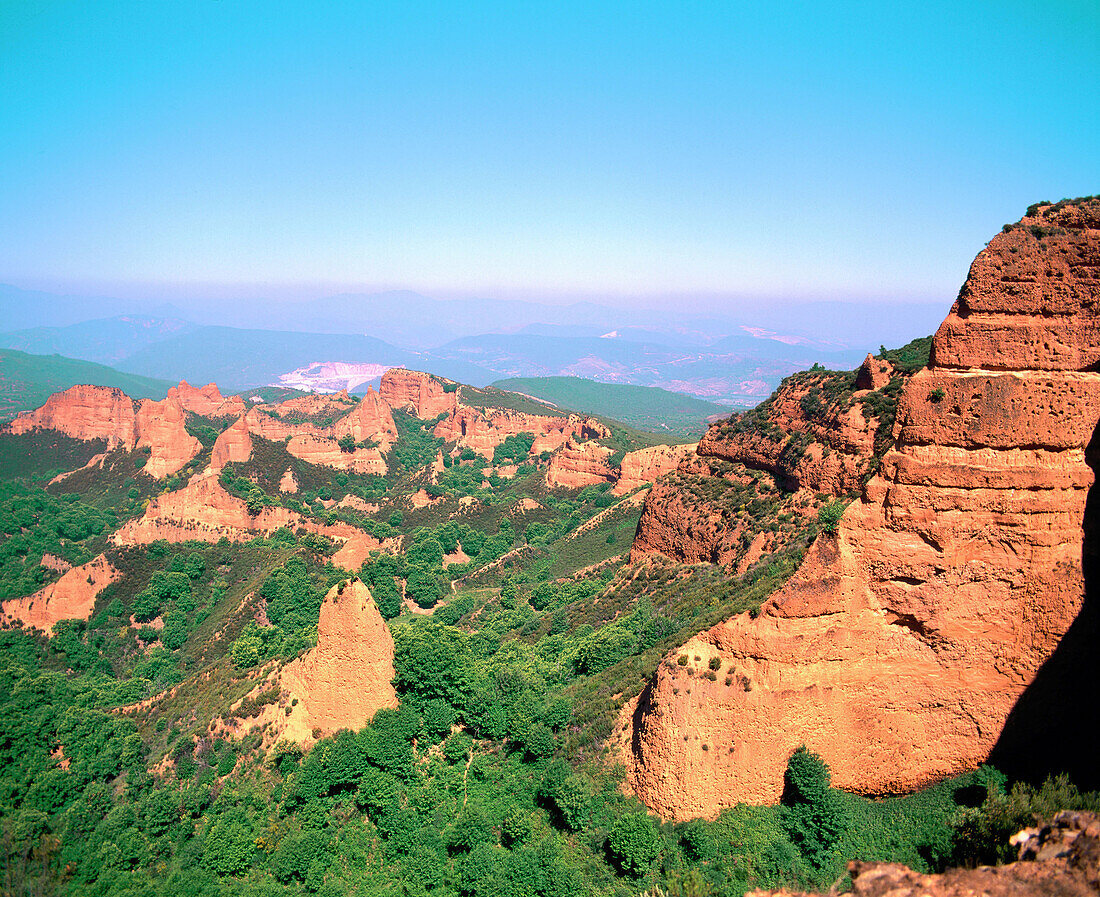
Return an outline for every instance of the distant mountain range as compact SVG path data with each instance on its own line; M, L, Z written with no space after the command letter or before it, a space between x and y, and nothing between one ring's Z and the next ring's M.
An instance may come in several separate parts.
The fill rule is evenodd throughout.
M867 352L929 332L940 314L940 305L814 303L737 309L739 317L693 313L688 305L676 312L611 307L589 302L559 305L513 300L470 299L438 300L408 292L334 296L306 301L189 301L175 305L96 297L57 296L0 286L0 346L35 354L56 354L109 365L123 372L169 381L214 382L229 393L284 381L288 375L301 387L309 386L311 376L291 373L330 364L406 366L480 386L505 377L580 377L604 382L656 387L727 405L752 405L768 395L784 376L816 362L834 368L853 368ZM327 388L322 377L314 388Z

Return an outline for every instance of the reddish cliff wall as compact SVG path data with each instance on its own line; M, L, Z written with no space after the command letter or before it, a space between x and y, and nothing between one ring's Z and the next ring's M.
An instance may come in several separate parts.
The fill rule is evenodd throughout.
M742 615L717 625L670 654L640 698L624 710L622 752L631 786L650 807L669 817L711 816L737 801L768 802L779 799L787 757L801 743L825 757L838 787L868 793L902 792L977 766L1004 740L1007 723L1084 606L1083 519L1093 475L1084 453L1100 420L1100 375L1091 370L1100 354L1100 342L1093 337L1100 319L1100 201L1038 213L993 239L976 260L951 314L935 337L932 367L915 375L901 393L894 444L860 499L848 507L835 536L821 536L795 577L766 603L758 618ZM712 658L720 665L717 682L705 676Z
M394 368L383 374L380 385L380 398L392 409L401 409L408 410L421 419L430 420L441 414L449 414L457 408L457 391L445 392L443 381L427 373Z
M108 585L121 577L118 571L113 568L104 555L100 555L91 562L68 570L58 581L25 598L4 601L2 607L2 621L8 625L24 625L51 634L54 625L60 620L69 619L87 620L91 615L97 595Z
M19 414L9 425L10 432L18 434L38 429L52 429L78 439L105 439L111 447L120 446L128 450L134 447L136 439L136 419L134 402L119 389L95 386L79 385L51 396L41 408Z

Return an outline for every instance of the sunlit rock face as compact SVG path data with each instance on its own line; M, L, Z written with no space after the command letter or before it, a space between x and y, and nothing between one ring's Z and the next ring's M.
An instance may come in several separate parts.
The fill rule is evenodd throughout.
M859 499L848 507L835 534L820 536L797 573L753 618L745 614L718 624L669 654L640 697L623 711L619 747L632 789L653 809L671 819L712 816L733 803L778 801L788 755L802 743L828 761L837 787L868 794L900 793L975 767L991 756L1009 768L1027 753L1032 772L1060 767L1088 777L1079 738L1058 736L1059 727L1079 735L1095 723L1095 627L1092 445L1100 410L1100 200L1040 207L992 240L976 259L958 299L934 339L931 365L908 381L900 398L892 448Z

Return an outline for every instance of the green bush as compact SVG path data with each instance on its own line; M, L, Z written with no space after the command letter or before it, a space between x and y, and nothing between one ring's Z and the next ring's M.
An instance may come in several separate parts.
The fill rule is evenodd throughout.
M620 815L612 827L608 839L609 852L616 863L625 873L638 877L648 871L655 863L661 852L661 839L654 821L643 811Z

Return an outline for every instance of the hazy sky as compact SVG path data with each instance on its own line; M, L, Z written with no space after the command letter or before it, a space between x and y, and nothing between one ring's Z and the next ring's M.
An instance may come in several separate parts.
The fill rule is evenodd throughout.
M952 298L981 245L1033 201L1100 192L1100 7L1094 0L1029 2L715 3L330 3L301 1L0 2L0 281L36 288L150 293L217 292L223 284L285 295L340 289L410 288L434 295L559 298L663 295Z

